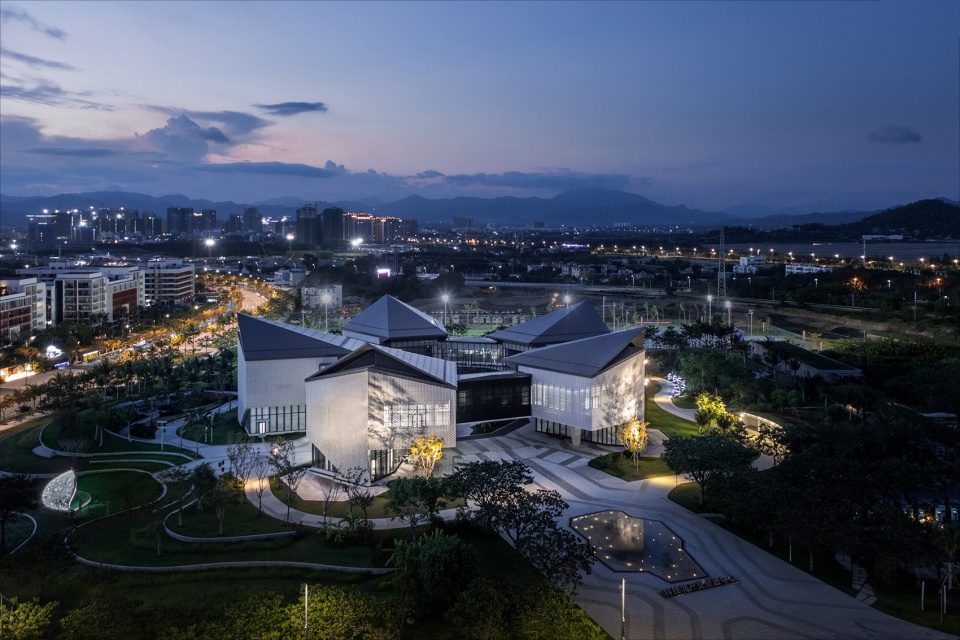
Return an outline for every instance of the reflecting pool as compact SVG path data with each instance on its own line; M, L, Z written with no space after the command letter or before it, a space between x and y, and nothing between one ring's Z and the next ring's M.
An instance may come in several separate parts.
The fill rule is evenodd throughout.
M571 518L571 527L591 543L599 560L615 571L629 571L648 572L670 582L706 577L705 573L683 548L683 541L661 521L633 517L622 511L609 510Z

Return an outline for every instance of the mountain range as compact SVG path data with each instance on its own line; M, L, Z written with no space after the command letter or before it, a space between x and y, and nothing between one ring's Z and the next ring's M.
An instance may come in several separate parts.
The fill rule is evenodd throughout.
M804 224L820 224L837 225L859 221L878 211L817 212L801 214L787 213L758 217L756 209L733 208L739 215L726 211L706 211L679 205L665 205L633 193L600 189L578 189L563 192L551 198L498 197L494 198L466 197L429 199L415 194L390 203L374 198L353 201L317 202L318 209L334 206L350 211L361 211L373 214L417 219L422 227L451 225L453 216L471 217L481 227L489 223L501 225L529 225L542 220L547 227L570 226L688 226L692 227L747 226L763 228L789 227ZM167 207L191 207L196 210L215 209L221 220L233 213L241 213L243 206L257 206L265 217L294 217L296 210L306 202L290 195L252 203L218 202L176 194L157 196L128 192L107 191L29 197L0 195L0 227L26 227L26 215L40 213L45 210L103 207L114 208L123 207L154 212L164 217ZM942 203L959 204L941 197Z

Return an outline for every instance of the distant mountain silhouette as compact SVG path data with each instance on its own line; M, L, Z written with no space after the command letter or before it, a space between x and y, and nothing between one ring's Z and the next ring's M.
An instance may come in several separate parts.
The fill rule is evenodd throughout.
M730 211L705 211L680 205L663 205L638 194L604 189L577 189L563 192L551 198L525 197L462 197L430 199L415 194L393 202L383 202L376 198L333 202L313 201L287 196L263 200L253 204L267 217L294 217L297 207L316 202L319 211L334 205L346 210L417 219L422 226L450 226L453 216L473 217L477 227L492 223L500 225L528 225L541 220L547 226L607 226L614 225L715 227L723 225L745 225L770 228L807 224L835 225L853 223L880 212L850 211L796 214L785 214L789 209L779 209L780 214L761 218L733 216ZM58 209L124 207L153 212L164 217L167 207L192 207L196 209L215 209L220 219L226 220L230 214L239 214L247 204L191 198L182 194L170 194L158 197L140 193L104 191L41 197L0 195L0 222L5 227L25 227L27 214ZM957 203L944 198L920 201L927 204L903 214L907 219L896 220L896 215L867 224L871 229L883 227L886 222L910 225L915 212L923 220L926 211L947 211Z

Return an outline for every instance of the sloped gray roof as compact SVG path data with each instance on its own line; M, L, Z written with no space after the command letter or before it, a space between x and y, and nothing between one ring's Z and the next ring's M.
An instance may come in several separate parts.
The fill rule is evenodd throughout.
M535 349L508 357L502 361L512 368L522 366L547 370L585 377L593 377L609 367L643 350L644 329L637 328Z
M493 333L487 337L500 341L512 342L532 346L542 346L586 338L611 333L609 329L595 310L588 302L583 301L573 305Z
M379 354L391 361L399 363L420 374L443 384L456 388L457 378L456 363L444 360L369 343L364 343L362 347L323 370L307 378L308 381L335 374L345 370L357 367L356 361L370 360L370 353ZM383 360L379 363L374 359L362 366L383 366Z
M325 357L339 358L361 347L364 343L358 340L238 313L238 337L245 359L249 361Z
M385 340L407 338L445 338L448 334L434 318L406 304L391 296L387 295L382 297L343 326L343 331L372 336Z

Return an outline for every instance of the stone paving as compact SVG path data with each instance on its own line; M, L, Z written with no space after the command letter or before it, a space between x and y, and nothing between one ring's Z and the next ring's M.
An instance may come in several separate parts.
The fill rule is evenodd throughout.
M571 506L566 515L570 517L609 508L664 522L684 540L686 550L710 576L733 575L739 583L665 599L657 593L669 583L647 573L617 573L598 563L574 598L612 637L620 638L620 580L627 579L626 638L756 638L760 639L801 638L928 639L954 637L888 616L806 574L798 568L771 555L667 499L667 493L675 486L676 478L664 477L628 483L585 465L590 458L613 449L587 445L577 448L568 442L535 432L531 425L504 436L460 443L454 453L459 463L475 460L522 460L535 471L535 487L557 490Z

